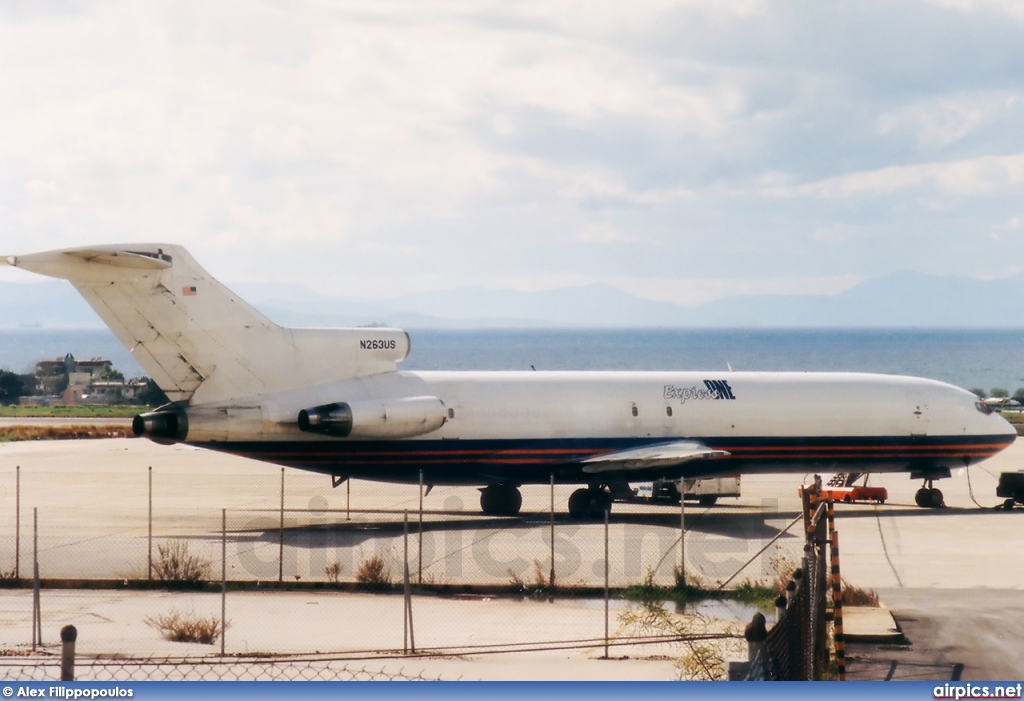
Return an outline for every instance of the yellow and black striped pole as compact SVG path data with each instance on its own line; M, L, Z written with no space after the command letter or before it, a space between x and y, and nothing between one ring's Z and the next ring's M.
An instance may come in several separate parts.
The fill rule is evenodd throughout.
M834 606L833 614L834 630L834 639L837 669L838 681L845 681L846 676L845 661L845 642L843 628L843 599L841 583L838 532L833 529L831 533L831 570Z

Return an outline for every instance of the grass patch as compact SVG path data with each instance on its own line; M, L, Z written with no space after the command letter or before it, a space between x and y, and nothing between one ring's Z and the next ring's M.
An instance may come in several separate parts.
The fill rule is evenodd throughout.
M0 427L0 442L34 441L41 440L69 440L119 438L123 438L132 436L130 427L111 425L98 425L94 426L18 426Z
M694 576L688 576L683 580L677 567L675 584L671 586L658 585L653 582L653 574L649 573L645 580L629 587L624 591L624 597L635 602L672 601L682 604L711 600L736 601L760 608L771 609L780 591L768 583L745 581L731 589L720 589Z
M43 440L69 440L119 438L123 438L132 436L130 427L111 425L98 425L94 426L20 426L0 427L0 442L9 442Z
M146 406L118 405L62 406L43 407L39 406L15 406L2 405L0 409L0 417L11 418L37 418L58 417L93 418L131 418L140 413L151 411L151 407Z

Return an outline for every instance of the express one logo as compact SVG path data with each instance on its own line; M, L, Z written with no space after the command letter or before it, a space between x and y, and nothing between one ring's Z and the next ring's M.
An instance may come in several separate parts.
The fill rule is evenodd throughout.
M665 385L663 395L665 399L678 399L682 404L691 399L698 400L736 400L733 391L726 380L703 380L704 388L700 388L696 385L692 387L677 387L673 385Z

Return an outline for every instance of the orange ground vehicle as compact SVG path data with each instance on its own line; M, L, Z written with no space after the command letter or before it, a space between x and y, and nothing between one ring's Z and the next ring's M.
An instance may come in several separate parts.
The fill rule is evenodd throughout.
M825 499L831 497L835 501L841 501L845 503L860 501L876 502L883 505L888 497L887 490L883 487L853 486L844 487L834 486L823 486L822 494ZM800 487L797 494L802 496L804 487Z

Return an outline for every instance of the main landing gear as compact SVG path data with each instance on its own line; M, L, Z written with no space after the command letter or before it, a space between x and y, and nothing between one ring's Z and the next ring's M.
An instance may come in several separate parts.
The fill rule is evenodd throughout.
M916 493L915 501L918 506L924 508L941 508L945 505L942 492L938 489L933 487L933 480L926 478L925 483Z
M604 485L594 485L587 488L578 489L571 494L568 501L568 511L572 518L582 520L597 520L602 518L605 511L610 509L613 497ZM480 507L484 515L501 516L514 516L518 514L522 505L522 496L516 485L496 484L481 488Z
M569 514L572 518L582 520L590 520L601 519L606 511L611 509L612 498L610 492L602 486L594 486L575 490L570 496L568 502L568 508Z
M519 513L522 503L522 495L516 486L503 484L486 486L480 489L481 494L480 501L481 510L485 515L506 516L514 516Z

